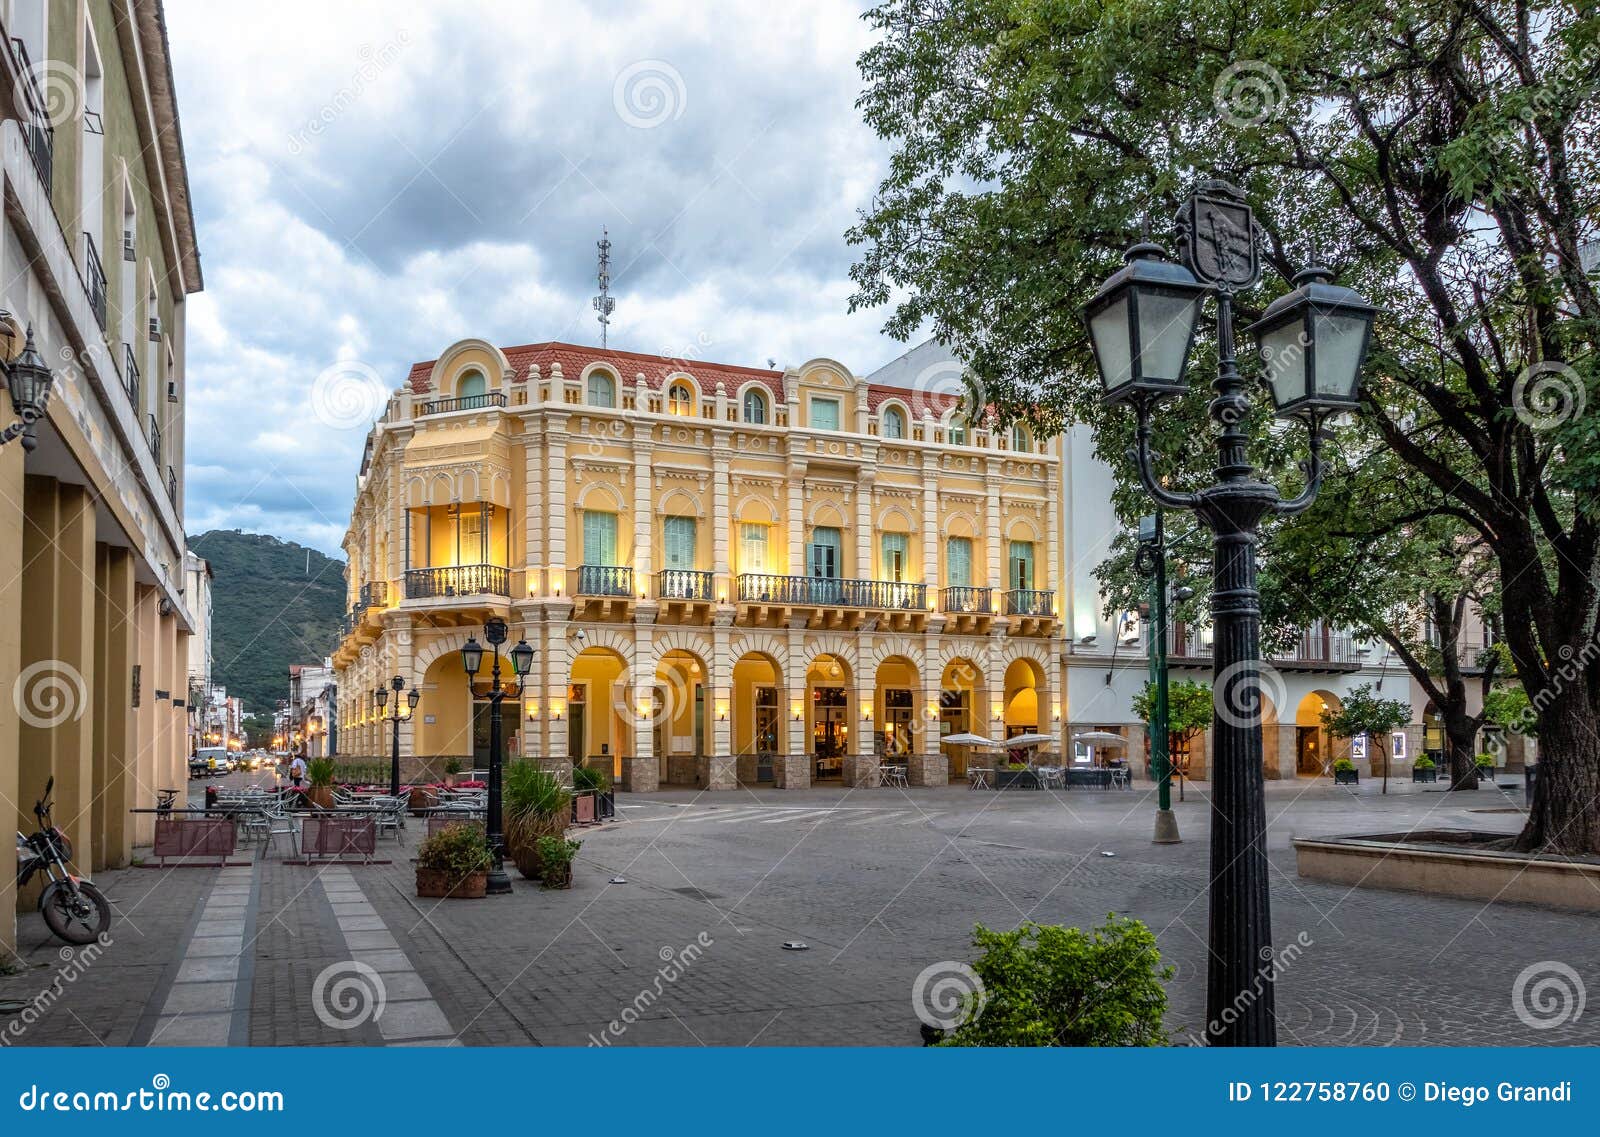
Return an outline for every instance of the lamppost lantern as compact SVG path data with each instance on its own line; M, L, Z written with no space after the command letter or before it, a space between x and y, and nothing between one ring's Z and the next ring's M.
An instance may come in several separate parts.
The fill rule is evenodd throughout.
M374 690L374 697L377 708L381 713L386 706L388 699L388 692L387 687L380 686Z
M519 677L527 675L531 669L535 650L523 639L508 653L514 671Z
M470 679L475 678L481 667L484 651L482 646L474 636L470 637L460 650L464 670Z
M390 681L390 685L394 691L398 692L403 690L405 686L402 676L396 674Z
M8 313L0 312L0 333L6 341L6 347L0 351L0 367L4 368L13 407L20 420L0 433L0 446L20 436L25 450L31 451L36 447L35 424L44 415L54 377L35 345L32 328L28 327L22 351L13 359L16 320Z
M490 644L497 647L507 641L509 633L507 621L503 617L491 616L484 623L485 640Z
M1200 310L1208 291L1186 267L1166 259L1161 247L1145 240L1127 249L1124 267L1107 280L1085 307L1084 314L1107 404L1122 404L1140 396L1181 393L1185 388L1184 372Z
M1293 290L1274 301L1247 331L1256 336L1267 382L1279 417L1315 415L1351 408L1357 404L1360 371L1368 349L1375 309L1353 290L1332 283L1332 271L1315 264L1296 275Z
M409 710L414 711L420 700L420 689L413 687L407 694L407 702Z

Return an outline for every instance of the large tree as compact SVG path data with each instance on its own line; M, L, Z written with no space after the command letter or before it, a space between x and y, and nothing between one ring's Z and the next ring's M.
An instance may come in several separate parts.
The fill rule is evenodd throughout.
M1198 178L1219 173L1238 184L1256 207L1268 277L1238 308L1249 320L1315 255L1381 308L1360 411L1332 449L1334 467L1357 483L1379 447L1436 495L1416 521L1449 517L1496 559L1504 639L1514 672L1537 709L1542 769L1521 847L1600 853L1600 670L1566 665L1595 655L1600 532L1596 525L1600 448L1595 443L1600 298L1581 257L1600 217L1596 135L1600 114L1600 19L1593 5L1400 0L1313 3L1282 0L888 0L866 16L882 36L862 57L865 119L895 146L888 177L850 235L864 250L854 270L857 307L895 302L886 328L904 338L927 328L968 361L1001 417L1026 416L1047 430L1071 418L1097 426L1101 456L1123 466L1129 416L1103 411L1078 310L1150 221L1160 228ZM1179 487L1209 479L1209 443L1201 430L1204 385L1198 383L1157 425L1163 472ZM1293 488L1290 460L1304 439L1269 429L1265 410L1257 410L1255 451L1266 474ZM1204 329L1193 360L1196 377L1215 364L1214 340Z

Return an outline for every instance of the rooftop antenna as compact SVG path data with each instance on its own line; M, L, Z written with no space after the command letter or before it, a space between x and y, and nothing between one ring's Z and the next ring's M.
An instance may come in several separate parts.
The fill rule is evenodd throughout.
M592 299L593 309L598 313L597 319L601 326L602 344L603 349L607 346L609 318L615 307L615 299L609 295L610 275L610 243L607 230L603 227L602 240L597 243L598 253L598 276L599 294Z

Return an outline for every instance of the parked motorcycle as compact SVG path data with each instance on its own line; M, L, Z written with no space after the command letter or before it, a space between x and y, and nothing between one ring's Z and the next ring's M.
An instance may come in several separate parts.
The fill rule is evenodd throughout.
M51 933L70 943L85 944L94 942L110 928L111 910L108 900L96 886L71 874L69 868L73 848L65 833L50 822L52 779L48 780L42 800L35 802L34 811L40 829L30 837L17 831L17 885L19 889L37 872L43 872L49 881L40 896L39 908Z

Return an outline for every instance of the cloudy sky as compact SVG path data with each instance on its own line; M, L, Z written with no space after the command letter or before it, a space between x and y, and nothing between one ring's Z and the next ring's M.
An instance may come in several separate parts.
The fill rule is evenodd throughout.
M614 347L746 364L789 364L826 354L865 374L905 350L879 334L882 313L847 314L849 251L842 236L884 172L887 151L858 120L856 57L868 42L858 3L448 3L282 2L267 7L168 0L167 15L207 290L189 301L188 528L262 531L338 554L368 418L361 404L313 414L319 377L375 375L392 388L410 367L467 334L509 345L555 339L594 344L595 242L606 225L613 243Z

